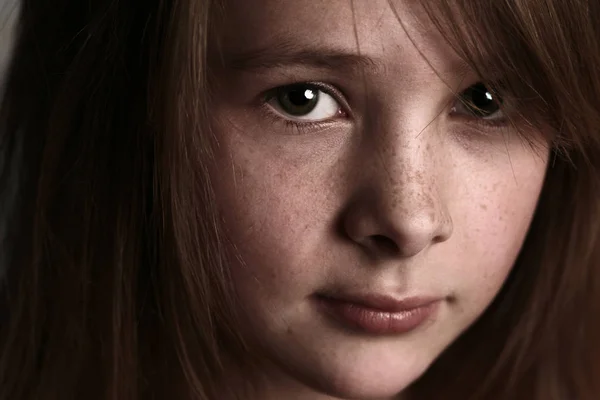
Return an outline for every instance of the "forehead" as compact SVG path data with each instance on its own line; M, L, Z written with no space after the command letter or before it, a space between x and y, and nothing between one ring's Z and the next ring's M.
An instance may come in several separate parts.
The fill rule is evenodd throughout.
M445 40L433 26L418 1L408 0L257 0L226 0L224 20L220 28L220 42L226 52L248 51L252 49L279 49L288 47L329 49L338 53L361 54L388 65L392 64L400 66L404 63L414 63L415 59L426 58L429 63L441 72L450 65L454 66L462 64Z

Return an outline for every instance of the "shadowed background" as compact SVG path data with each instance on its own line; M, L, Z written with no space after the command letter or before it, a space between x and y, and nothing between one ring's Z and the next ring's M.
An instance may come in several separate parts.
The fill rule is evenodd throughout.
M2 76L12 48L12 43L15 19L18 12L18 0L0 0L0 72Z
M4 73L11 54L14 29L15 27L15 20L17 16L19 0L0 0L0 91L1 93L4 80ZM15 191L16 186L11 188L10 187L0 188L0 199L2 203L2 209L0 209L0 280L4 275L4 257L8 249L3 248L3 244L6 234L5 226L4 222L11 212L11 207L14 203Z

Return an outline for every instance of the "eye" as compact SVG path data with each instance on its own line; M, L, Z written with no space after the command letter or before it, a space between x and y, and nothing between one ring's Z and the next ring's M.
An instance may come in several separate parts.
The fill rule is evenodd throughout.
M457 103L452 109L453 113L465 115L480 119L492 120L503 119L504 117L501 110L502 99L492 94L492 93L483 83L479 82L469 87L460 94Z
M313 84L302 83L285 86L275 89L274 93L267 103L273 109L287 119L306 121L320 121L336 117L343 114L341 107L334 97L319 87Z

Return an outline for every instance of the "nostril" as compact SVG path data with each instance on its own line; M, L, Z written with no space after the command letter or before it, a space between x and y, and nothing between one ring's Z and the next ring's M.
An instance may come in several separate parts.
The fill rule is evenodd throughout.
M395 255L399 253L399 248L397 244L393 240L386 236L382 235L373 235L369 237L369 239L374 247L381 253L388 255Z

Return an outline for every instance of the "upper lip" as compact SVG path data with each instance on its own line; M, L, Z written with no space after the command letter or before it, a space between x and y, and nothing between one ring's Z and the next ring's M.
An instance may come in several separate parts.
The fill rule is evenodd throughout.
M431 304L443 300L439 297L429 296L415 296L399 298L390 295L375 293L371 293L349 294L337 293L330 295L327 294L320 296L326 299L341 302L346 302L369 308L386 312L399 312L408 311L427 306Z

